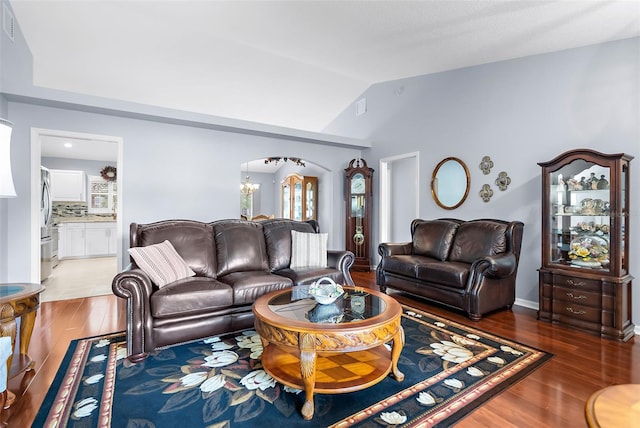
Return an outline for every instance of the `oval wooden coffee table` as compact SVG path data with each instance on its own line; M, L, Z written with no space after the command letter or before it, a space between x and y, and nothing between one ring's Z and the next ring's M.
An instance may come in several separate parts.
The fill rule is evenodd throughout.
M332 304L321 305L305 295L302 286L270 293L259 298L254 305L255 327L263 342L262 364L266 372L282 384L305 391L305 402L301 411L304 419L312 419L314 411L313 393L344 393L364 389L381 381L391 372L396 380L402 381L405 375L398 370L397 364L404 344L404 334L401 324L402 307L396 300L382 293L373 290L344 287L346 293ZM393 340L392 350L388 350L384 345Z

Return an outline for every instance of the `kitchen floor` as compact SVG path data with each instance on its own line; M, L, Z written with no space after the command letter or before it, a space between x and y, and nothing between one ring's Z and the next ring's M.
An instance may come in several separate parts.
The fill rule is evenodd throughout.
M46 302L112 294L111 283L117 272L117 257L101 257L99 258L75 259L61 260L56 268L53 269L52 274L42 283L46 287L45 291L41 294L41 302Z

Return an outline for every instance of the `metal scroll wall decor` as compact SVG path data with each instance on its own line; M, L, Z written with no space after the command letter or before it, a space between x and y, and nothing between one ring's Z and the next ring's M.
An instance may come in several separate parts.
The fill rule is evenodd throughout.
M479 167L482 171L484 175L488 175L489 174L491 169L494 165L489 156L484 156L481 161L479 165Z
M511 178L508 175L506 171L501 171L498 175L494 182L497 187L502 191L506 191L511 182ZM483 156L479 165L479 167L482 171L484 175L488 175L493 167L494 167L494 163L489 156ZM484 184L481 189L479 193L480 196L484 202L489 202L493 195L493 191L489 184Z
M508 176L506 172L503 171L499 173L498 177L495 181L495 183L501 191L506 191L508 186L511 182L511 180Z
M491 198L493 195L493 191L490 186L489 184L484 184L479 192L480 196L484 202L489 202Z

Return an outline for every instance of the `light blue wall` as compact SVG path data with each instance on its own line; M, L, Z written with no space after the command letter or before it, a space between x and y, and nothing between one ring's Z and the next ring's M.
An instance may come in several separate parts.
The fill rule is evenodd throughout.
M550 160L562 152L576 148L589 148L608 153L625 152L636 157L631 166L632 179L630 217L630 268L632 274L640 275L640 177L636 163L640 161L640 38L625 40L384 83L373 86L363 96L367 98L368 112L355 118L353 104L324 131L352 137L371 139L373 148L363 151L363 156L373 168L383 158L420 150L420 217L427 218L455 216L464 219L487 217L520 220L525 223L522 257L517 282L517 298L538 304L538 269L541 262L541 172L537 163ZM442 210L432 200L429 187L432 171L439 161L450 156L458 157L467 163L471 176L471 189L468 201L454 211ZM499 191L494 183L499 171L506 171L512 180L506 191ZM484 183L491 184L495 194L489 203L483 203L477 194ZM482 157L489 155L496 165L489 175L483 175L479 167ZM640 293L633 292L633 310L636 324L640 324ZM377 196L375 197L374 242L378 236ZM378 189L379 174L374 174L374 189Z
M30 131L32 127L123 137L123 161L118 170L123 184L119 190L123 212L124 233L120 238L123 255L128 245L128 225L132 222L142 223L174 218L185 218L206 221L238 217L239 200L238 179L241 164L249 160L271 156L275 153L284 153L313 161L327 170L332 178L323 190L331 196L331 202L322 207L322 229L330 233L329 244L332 248L344 248L342 217L343 210L342 193L333 184L341 181L343 170L349 160L359 155L359 150L232 133L192 127L14 102L9 102L9 118L15 123L14 136L14 179L19 197L8 202L8 221L11 226L7 232L8 252L8 278L13 281L27 280L30 245L28 241L29 221L30 205L28 196L30 179Z

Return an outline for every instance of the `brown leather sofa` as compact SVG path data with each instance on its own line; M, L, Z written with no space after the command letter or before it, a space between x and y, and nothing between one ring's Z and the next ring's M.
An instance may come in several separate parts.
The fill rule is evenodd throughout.
M482 219L467 221L452 219L423 220L418 218L411 223L412 241L407 243L379 243L378 251L382 258L377 268L377 282L383 292L390 287L464 311L473 320L479 320L484 314L498 309L511 307L515 299L515 287L524 223L517 221L509 222L491 219Z
M260 296L272 291L296 285L308 284L323 277L329 277L339 283L354 285L349 270L354 260L353 254L347 251L329 250L327 254L328 267L316 268L290 269L291 251L291 230L308 233L319 233L319 227L316 221L302 222L284 219L275 219L258 222L230 219L208 223L186 220L169 220L146 224L131 223L130 228L130 247L138 247L156 244L168 240L196 275L158 288L133 260L126 270L116 275L111 285L115 295L127 300L127 349L130 362L144 361L148 353L170 345L187 342L223 333L242 330L253 326L252 304Z

